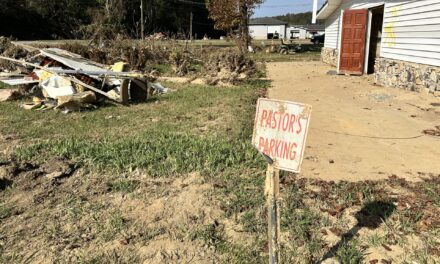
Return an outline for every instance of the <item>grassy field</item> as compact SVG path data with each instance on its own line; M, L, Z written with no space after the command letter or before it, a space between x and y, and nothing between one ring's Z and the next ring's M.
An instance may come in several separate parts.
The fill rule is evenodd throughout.
M320 53L318 52L304 52L295 54L291 54L285 55L277 53L269 53L259 52L257 53L251 55L251 56L254 60L264 62L273 62L294 61L319 61L320 59Z
M269 81L249 81L235 87L166 84L178 91L150 99L147 103L127 107L104 105L95 110L65 115L51 111L26 111L19 108L19 102L0 103L0 231L0 263L267 263L267 235L264 190L265 162L250 144L257 97L265 96ZM282 263L318 263L329 256L344 264L371 263L438 263L440 255L440 221L437 216L440 209L440 175L424 175L425 181L413 183L392 176L387 181L348 183L305 179L290 173L281 173L282 210L281 235ZM287 55L298 58L303 55Z

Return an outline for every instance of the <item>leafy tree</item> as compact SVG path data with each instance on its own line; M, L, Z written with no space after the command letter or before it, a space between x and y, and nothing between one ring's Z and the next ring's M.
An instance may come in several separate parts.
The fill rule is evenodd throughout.
M248 28L248 24L249 18L253 13L255 8L264 2L264 0L207 0L208 9L211 17L215 22L215 28L229 32L231 32L238 28L238 45L241 52L243 53L247 52L250 41L250 37Z

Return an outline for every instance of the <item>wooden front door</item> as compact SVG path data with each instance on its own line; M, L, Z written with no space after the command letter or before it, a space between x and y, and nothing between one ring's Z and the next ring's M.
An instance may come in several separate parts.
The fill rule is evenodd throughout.
M366 9L359 10L344 10L343 20L341 46L341 50L339 70L341 73L362 74L364 69L365 50L368 10Z

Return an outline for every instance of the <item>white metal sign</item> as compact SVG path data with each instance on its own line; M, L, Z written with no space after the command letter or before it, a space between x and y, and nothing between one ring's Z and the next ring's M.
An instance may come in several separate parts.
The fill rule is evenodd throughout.
M311 111L312 107L308 105L292 102L266 99L262 98L258 102L254 128L253 141L253 145L262 153L271 158L274 162L274 167L283 170L299 173L303 157L308 129L310 122Z

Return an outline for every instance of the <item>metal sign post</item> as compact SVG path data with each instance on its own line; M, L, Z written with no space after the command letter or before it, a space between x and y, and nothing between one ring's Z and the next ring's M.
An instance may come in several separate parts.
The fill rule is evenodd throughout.
M265 194L267 198L268 218L269 258L269 264L280 264L280 246L279 242L280 230L280 205L279 201L280 183L279 172L282 170L299 173L304 154L306 138L310 122L311 106L292 102L264 99L259 99L257 109L252 143L268 162L266 175Z

